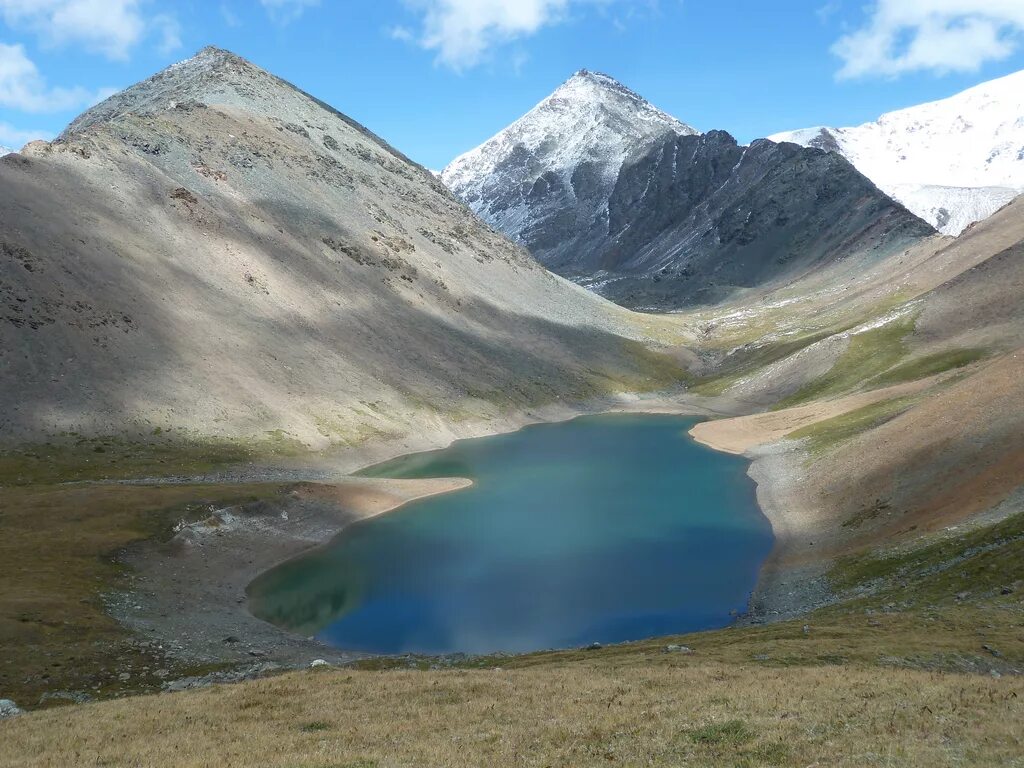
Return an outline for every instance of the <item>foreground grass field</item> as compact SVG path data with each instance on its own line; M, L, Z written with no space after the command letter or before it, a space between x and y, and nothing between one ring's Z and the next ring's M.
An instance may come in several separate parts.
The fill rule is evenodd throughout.
M0 698L11 698L25 706L60 703L63 699L40 700L46 692L65 690L88 691L91 696L103 696L159 688L163 678L155 673L166 667L166 674L190 673L151 647L140 647L106 611L102 595L125 587L125 569L115 561L118 550L145 539L167 540L178 521L204 519L215 507L235 504L280 493L281 485L265 484L223 486L207 485L82 485L8 486L0 489L0 643ZM131 672L129 681L120 678L122 672Z
M48 711L0 724L0 766L267 766L295 768L386 768L401 766L857 766L1024 766L1024 736L1018 727L1024 714L1024 681L1016 677L991 677L831 666L782 669L709 663L694 655L661 653L656 662L623 656L553 663L525 669L418 671L313 670L245 684Z

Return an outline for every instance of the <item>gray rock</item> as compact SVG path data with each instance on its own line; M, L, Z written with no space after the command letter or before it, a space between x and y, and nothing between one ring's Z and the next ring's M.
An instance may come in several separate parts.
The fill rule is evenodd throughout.
M16 705L15 702L9 699L0 699L0 719L8 718L23 714L23 710Z
M674 644L670 644L665 647L665 652L670 653L676 653L689 654L693 653L693 649L687 646L683 645Z

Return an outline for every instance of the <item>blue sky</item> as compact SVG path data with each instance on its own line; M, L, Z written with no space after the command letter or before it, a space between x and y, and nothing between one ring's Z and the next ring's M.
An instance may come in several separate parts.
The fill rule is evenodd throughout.
M979 82L1024 68L1024 0L505 0L51 0L0 0L0 144L18 146L31 137L54 135L87 105L211 44L226 47L289 80L355 118L419 162L435 169L489 137L534 105L580 67L609 73L665 110L700 129L722 128L745 142L782 130L820 124L849 125L871 120L885 111L949 95Z

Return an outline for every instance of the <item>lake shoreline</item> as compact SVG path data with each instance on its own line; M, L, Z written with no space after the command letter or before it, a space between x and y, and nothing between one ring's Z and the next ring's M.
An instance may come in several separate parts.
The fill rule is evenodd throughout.
M318 658L337 665L376 655L340 651L312 638L305 638L256 618L248 610L246 591L254 579L275 567L325 545L354 522L391 511L411 501L465 486L401 487L403 483L421 482L353 478L351 473L396 456L443 448L460 439L516 431L531 424L560 422L587 415L625 413L720 417L738 416L747 410L741 403L692 401L684 396L668 395L545 409L459 435L442 434L347 453L336 476L310 482L296 481L286 496L220 512L229 518L213 532L203 531L204 522L187 527L169 543L145 542L129 549L120 560L133 570L131 590L108 601L108 608L115 618L139 636L163 641L167 652L191 663L231 666L233 671L170 683L167 688L176 689L235 679L238 673L256 674L307 666ZM783 617L800 608L779 586L793 570L782 562L786 547L786 511L775 491L782 485L772 472L759 471L763 457L749 456L753 462L748 473L757 485L757 503L772 526L775 543L758 576L748 621ZM272 476L270 468L248 468L263 479Z
M756 502L755 484L748 474L749 459L707 449L686 434L703 416L642 413L592 415L554 423L533 424L511 433L456 442L446 449L405 455L365 470L360 476L395 478L472 477L474 486L440 500L426 500L373 521L362 521L324 546L272 570L249 585L250 608L255 615L285 629L315 636L336 647L386 655L408 653L425 655L515 653L618 643L724 627L745 611L760 568L774 543L770 524ZM537 596L523 604L523 594Z

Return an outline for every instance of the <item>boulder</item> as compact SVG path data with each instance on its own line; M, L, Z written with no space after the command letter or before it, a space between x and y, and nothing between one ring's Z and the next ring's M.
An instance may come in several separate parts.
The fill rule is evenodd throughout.
M693 649L687 646L683 645L674 644L670 644L665 647L665 653L681 653L685 654L694 653Z

